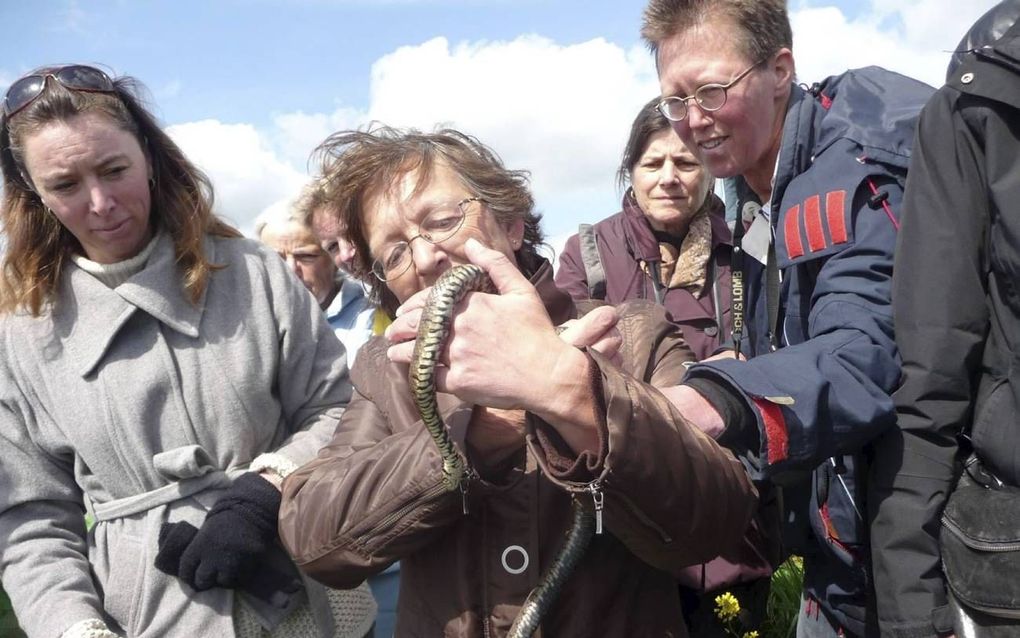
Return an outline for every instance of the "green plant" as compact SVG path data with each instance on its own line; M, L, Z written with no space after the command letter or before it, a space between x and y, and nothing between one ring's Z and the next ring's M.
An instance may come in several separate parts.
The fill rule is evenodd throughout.
M771 582L771 589L767 607L766 617L762 627L762 638L792 638L796 632L796 624L800 609L803 583L803 560L798 556L792 556L777 569L773 575Z
M20 630L9 600L5 592L0 588L0 638L24 638L24 633Z

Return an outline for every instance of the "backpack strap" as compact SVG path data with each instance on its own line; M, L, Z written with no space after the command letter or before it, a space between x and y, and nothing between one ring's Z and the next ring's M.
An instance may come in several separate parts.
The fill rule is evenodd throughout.
M578 231L580 254L585 270L589 299L595 299L604 300L606 296L606 277L598 250L594 228L592 224L580 224Z

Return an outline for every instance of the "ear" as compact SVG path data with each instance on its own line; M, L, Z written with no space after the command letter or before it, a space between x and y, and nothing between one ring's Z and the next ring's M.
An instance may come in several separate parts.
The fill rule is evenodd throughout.
M775 88L777 95L787 93L792 82L794 82L796 76L795 63L792 52L788 47L784 47L774 54L770 67L775 77Z
M519 249L522 245L525 228L525 220L521 218L516 218L507 226L508 237L512 246L516 249Z

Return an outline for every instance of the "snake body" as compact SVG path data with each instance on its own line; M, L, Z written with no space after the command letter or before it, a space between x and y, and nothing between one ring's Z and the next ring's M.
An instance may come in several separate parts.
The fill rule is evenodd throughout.
M426 302L420 319L409 371L409 380L415 403L424 424L439 449L443 462L444 485L449 492L458 489L464 490L467 472L465 460L453 443L439 414L435 388L436 366L449 334L455 307L469 292L492 290L492 285L486 273L480 267L468 264L456 266L443 273L435 283ZM562 549L537 586L529 594L508 634L508 638L529 638L538 627L542 617L553 604L565 582L585 551L595 529L595 517L575 499L573 522Z

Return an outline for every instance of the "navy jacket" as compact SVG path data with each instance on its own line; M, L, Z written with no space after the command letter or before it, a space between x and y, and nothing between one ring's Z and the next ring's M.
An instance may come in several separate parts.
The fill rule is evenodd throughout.
M857 636L865 633L866 568L868 561L862 484L856 478L864 475L862 447L896 421L890 394L898 384L900 368L893 332L891 305L892 266L899 210L917 115L933 88L874 66L832 77L807 91L794 85L787 113L771 202L762 212L774 232L776 261L780 275L776 351L770 345L765 266L745 253L744 268L747 326L741 349L749 361L724 360L699 364L690 370L688 379L707 379L740 396L758 426L741 438L748 467L756 479L770 478L784 484L788 549L805 557L805 590L835 622ZM755 209L752 192L738 179L739 210Z

